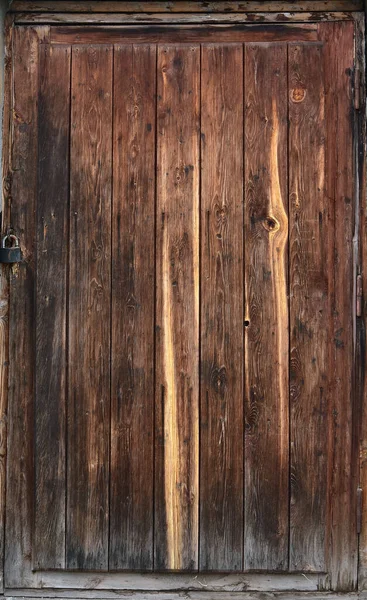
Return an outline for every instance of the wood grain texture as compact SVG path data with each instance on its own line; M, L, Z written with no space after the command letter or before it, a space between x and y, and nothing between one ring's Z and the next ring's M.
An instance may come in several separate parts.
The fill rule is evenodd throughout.
M354 28L352 23L319 25L320 38L325 44L324 62L325 84L325 113L327 117L326 140L326 152L327 176L325 181L326 193L333 203L334 241L334 282L332 311L330 323L332 337L328 344L334 343L329 369L335 375L331 392L331 400L329 408L329 511L328 568L331 578L332 589L336 591L349 591L356 587L357 572L356 497L357 486L356 471L357 459L353 437L353 311L353 243L354 221L353 198L353 153L352 128L353 118L351 76L353 71L354 49Z
M69 344L67 486L67 536L66 541L67 569L106 569L108 565L108 534L110 425L110 303L111 281L111 184L112 138L112 48L107 46L80 46L72 49L71 165L70 184L70 278L69 301Z
M97 26L81 27L70 25L51 27L51 41L55 43L78 44L100 44L156 43L160 44L191 43L232 43L286 41L316 41L318 33L317 24L309 23L303 24L297 23L293 24L283 23L282 24L262 25L254 26L250 24L240 25L206 25L205 27L198 25L165 26L137 25L133 27L125 26Z
M340 12L323 13L313 12L303 12L295 13L291 12L279 13L207 13L156 13L152 14L142 13L45 13L26 13L14 13L15 24L30 24L34 23L41 24L81 24L85 25L108 24L137 24L141 23L160 24L177 24L198 23L202 24L217 23L236 23L240 24L247 23L284 23L311 22L330 21L351 20L356 13Z
M0 558L0 593L4 591L4 569L5 535L6 487L7 434L8 430L7 421L9 373L9 267L2 265L0 275ZM12 49L13 19L12 15L6 15L4 25L5 60L4 69L4 93L2 151L2 189L1 193L2 209L2 220L1 235L6 227L5 223L10 222L10 216L12 176L11 169L12 134L12 102L13 80Z
M155 525L155 569L194 570L198 568L198 527L199 409L199 216L199 118L200 48L196 46L167 45L158 47L157 84L157 278L156 402Z
M249 45L245 47L245 286L246 293L245 312L245 428L245 569L287 570L288 564L288 502L289 438L288 403L289 399L288 354L289 349L288 328L288 217L287 152L287 46L283 44L271 45Z
M234 571L242 569L243 553L243 234L243 45L226 45L204 44L202 48L201 107L201 325L201 379L200 442L200 569L205 570Z
M125 568L146 570L153 568L153 478L154 428L154 371L155 221L155 156L156 82L156 47L152 45L116 46L114 52L114 183L113 196L112 319L112 377L111 444L110 554L109 563L110 569Z
M66 310L68 231L69 120L70 116L70 63L71 49L67 47L55 47L46 44L40 47L40 76L38 146L38 197L36 227L36 253L37 257L36 300L35 391L35 526L33 542L33 564L35 568L65 568L65 523L66 519L65 502L66 477L65 460L66 374Z
M9 371L8 444L6 514L5 578L6 586L18 587L30 583L32 550L31 532L32 528L34 479L33 474L34 348L34 292L35 258L34 251L35 229L34 218L37 184L37 129L38 63L38 29L21 27L13 30L13 85L12 118L11 193L16 200L11 202L11 221L20 240L24 261L12 269L10 280L10 310L12 317L9 324Z
M238 13L255 12L280 12L288 10L306 12L311 11L324 12L341 10L342 11L364 11L363 0L329 0L277 1L273 0L267 1L215 2L177 1L163 2L159 1L153 2L145 1L139 2L90 0L86 1L64 0L49 0L34 2L27 0L14 0L11 5L11 9L14 13L18 11L39 12L75 12L100 13L106 12L147 13L163 13L168 12L175 13L186 12L190 13L217 12Z
M327 462L328 412L330 378L328 356L331 344L329 326L331 285L331 260L329 238L331 231L329 219L330 206L325 190L325 111L323 78L322 44L310 46L304 45L289 45L289 120L290 230L290 391L291 412L290 423L291 447L291 504L290 527L290 570L325 571L325 544L327 497Z

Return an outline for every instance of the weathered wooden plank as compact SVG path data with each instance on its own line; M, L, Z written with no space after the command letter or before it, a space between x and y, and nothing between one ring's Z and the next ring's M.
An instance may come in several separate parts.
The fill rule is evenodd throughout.
M157 108L157 224L156 399L155 528L155 569L194 570L198 568L198 480L199 458L198 450L199 332L199 120L200 47L196 46L167 45L158 47L157 84L158 95Z
M9 268L3 264L0 273L0 555L1 559L0 566L0 592L3 593L4 587L4 566L5 532L6 490L7 429L8 385L9 343ZM2 205L2 236L6 231L7 225L10 221L11 195L12 176L11 169L12 133L12 93L13 89L12 50L13 20L12 15L6 15L4 26L4 53L5 57L3 86L4 92L2 152L2 189L1 193Z
M326 196L331 199L333 207L334 235L334 283L331 322L331 337L329 343L335 342L329 368L334 375L329 406L329 511L328 568L330 572L332 589L339 591L349 591L355 588L357 577L356 491L357 487L356 470L353 465L358 463L353 440L353 251L353 148L352 131L353 113L351 93L351 78L353 71L354 47L354 28L352 23L320 25L320 39L325 42L324 62L325 84L325 113L327 117L325 158L327 167L325 186Z
M74 26L57 26L51 27L51 42L56 43L78 44L99 43L119 44L138 43L154 43L163 44L212 42L219 43L263 42L280 41L317 41L317 24L308 23L304 24L298 23L294 24L284 23L276 25L259 25L255 27L250 24L240 26L232 25L207 25L203 27L199 25L187 25L166 27L162 25L154 27L150 26L97 26L82 27Z
M67 526L66 549L68 568L89 569L106 569L108 565L108 531L110 416L110 341L111 215L112 67L112 48L104 46L73 47L72 59L71 158L70 189L70 257L69 322L68 432L67 473Z
M106 12L119 13L186 13L208 13L225 12L229 14L233 13L260 12L281 12L290 10L304 12L311 11L315 12L344 11L364 11L363 0L321 0L296 1L292 0L286 1L259 1L223 2L197 2L193 1L155 2L144 1L140 2L90 0L86 1L66 0L49 0L34 2L27 0L14 0L11 5L11 11L16 12L74 12L101 13Z
M332 224L329 219L330 205L325 190L325 117L322 48L322 44L310 46L306 45L289 45L289 105L290 245L290 382L291 490L290 543L290 570L325 570L325 543L327 496L328 408L330 379L328 355L331 342L329 326L330 310L332 255L329 242Z
M210 592L210 600L305 600L310 600L310 594L301 592L283 593L271 594L264 597L264 592ZM183 596L182 592L166 592L160 593L160 600L181 600L185 597L185 600L207 600L209 594L205 591L186 591ZM134 600L156 600L157 596L157 592L149 592L131 591L128 597ZM340 595L327 592L325 593L312 593L312 600L340 600ZM344 594L342 600L363 600L365 596L353 594ZM79 600L79 594L74 591L67 596L61 596L74 600ZM126 594L122 595L114 594L113 598L126 598ZM24 600L36 597L27 593L26 597L23 595ZM14 600L20 596L12 595L14 596L8 596L9 600ZM90 594L89 598L94 597Z
M249 45L245 47L245 270L246 299L245 304L245 461L245 569L287 570L288 565L288 513L289 437L288 403L289 399L288 349L288 211L287 158L287 46L283 44L271 45Z
M44 571L34 573L34 585L39 588L38 592L40 596L47 594L47 598L53 595L69 596L77 593L78 597L105 598L129 596L131 591L151 591L160 594L169 591L180 591L183 598L190 591L203 591L207 594L213 592L229 592L238 591L242 593L251 591L268 592L271 599L276 598L275 592L282 592L292 590L289 600L292 600L294 591L312 592L329 590L329 583L327 574L275 574L253 573L223 574L173 573L147 574L122 572L113 574L97 572L92 573ZM20 590L7 590L9 594L14 595L18 594ZM29 595L30 589L23 590L21 595Z
M61 24L112 24L137 24L141 23L160 24L177 24L198 23L202 24L219 23L236 23L240 24L247 23L318 22L322 19L328 21L351 20L356 13L340 12L322 13L314 12L252 13L159 13L152 14L140 13L52 13L14 13L15 24L45 23L54 25Z
M35 449L37 460L35 466L35 528L33 542L33 564L35 568L65 568L65 491L66 487L65 454L66 378L66 304L68 232L68 188L70 93L70 48L44 45L40 48L40 76L38 146L38 198L36 228L37 258L36 299L35 392Z
M202 46L201 105L201 301L201 385L200 436L200 570L242 571L243 561L243 265L243 45L226 45L206 44Z
M116 46L114 52L114 167L112 255L112 360L111 448L110 551L109 568L151 569L153 565L153 462L154 440L154 328L155 262L154 258L155 240L155 189L156 47L148 45L133 46Z
M37 174L37 107L39 66L38 61L38 29L20 27L13 30L13 80L11 169L9 176L11 183L11 216L10 223L19 237L24 259L22 263L12 269L10 277L10 312L12 316L9 326L9 375L8 444L6 508L5 585L15 587L30 585L32 549L31 541L33 506L33 421L34 399L34 293L35 259L34 252L35 230L34 214L36 206Z

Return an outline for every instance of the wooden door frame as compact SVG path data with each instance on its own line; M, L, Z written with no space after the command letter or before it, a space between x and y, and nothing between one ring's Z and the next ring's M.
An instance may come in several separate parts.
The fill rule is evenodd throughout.
M311 2L301 2L229 2L225 3L183 2L146 2L147 12L141 12L142 2L103 2L103 13L99 2L54 2L42 0L38 3L15 0L6 18L5 29L5 95L3 123L3 223L8 224L11 199L11 177L12 67L11 45L14 26L22 24L32 26L58 24L70 25L107 24L119 25L163 23L174 24L294 23L351 20L355 22L356 66L360 74L360 90L359 103L354 120L354 153L355 157L354 176L356 226L354 241L354 263L352 276L356 282L357 274L361 273L365 283L367 279L367 258L366 155L365 151L366 133L365 110L365 17L361 0L344 1L345 10L339 10L343 2L331 0L325 13L325 2ZM254 575L241 574L224 576L200 576L194 584L192 575L145 575L147 589L156 591L166 589L170 599L174 597L168 590L193 588L217 591L222 595L224 591L274 591L298 590L303 592L329 589L328 577L316 575ZM355 435L360 451L360 475L356 476L362 491L358 497L366 499L360 506L360 534L359 589L367 590L367 409L367 386L364 375L367 364L365 345L367 298L363 299L362 317L357 316L354 303L353 312L355 324L355 374L356 390L354 402L355 421L354 426ZM0 271L0 554L1 558L0 581L0 592L4 592L3 577L6 467L6 437L9 333L8 304L8 267L1 266ZM69 582L68 574L41 573L38 580L47 588L46 595L50 595L52 587L70 589L64 593L68 598L77 584L74 576ZM105 575L91 573L79 575L81 589L96 588L95 596L107 597ZM132 574L126 584L126 589L137 589L138 581ZM112 574L108 578L109 589L121 587L120 583ZM22 590L19 595L41 596L41 590ZM232 10L224 13L224 4ZM54 591L60 597L63 593ZM78 598L84 593L78 591ZM117 592L110 592L115 597Z

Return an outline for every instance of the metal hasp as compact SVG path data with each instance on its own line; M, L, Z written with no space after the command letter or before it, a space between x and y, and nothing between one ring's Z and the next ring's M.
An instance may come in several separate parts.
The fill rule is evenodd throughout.
M18 238L13 234L6 234L3 238L0 250L0 263L11 264L17 263L22 260L21 255L21 251ZM11 245L7 245L8 241Z

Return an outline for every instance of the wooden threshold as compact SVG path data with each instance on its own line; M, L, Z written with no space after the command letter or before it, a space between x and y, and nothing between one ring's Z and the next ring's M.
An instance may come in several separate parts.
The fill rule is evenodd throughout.
M38 595L40 590L35 588L43 589L42 593L49 593L47 589L60 590L78 590L78 595L83 590L90 594L92 590L98 599L102 591L110 590L115 598L117 592L136 590L154 592L183 591L230 592L285 592L290 590L304 592L328 591L330 586L328 574L322 573L293 573L287 574L245 573L231 574L171 573L140 573L122 572L116 573L88 572L39 571L32 574L32 594ZM8 589L7 594L15 596L26 596L30 594L31 590L22 588L18 590Z
M88 13L171 13L224 13L269 12L285 12L291 10L297 12L311 12L364 11L364 4L362 0L335 0L288 2L284 1L261 1L223 2L197 2L191 1L160 2L144 1L140 2L112 1L102 1L98 0L92 1L41 1L35 2L24 0L14 0L10 8L11 12L28 12L33 13L37 12Z

